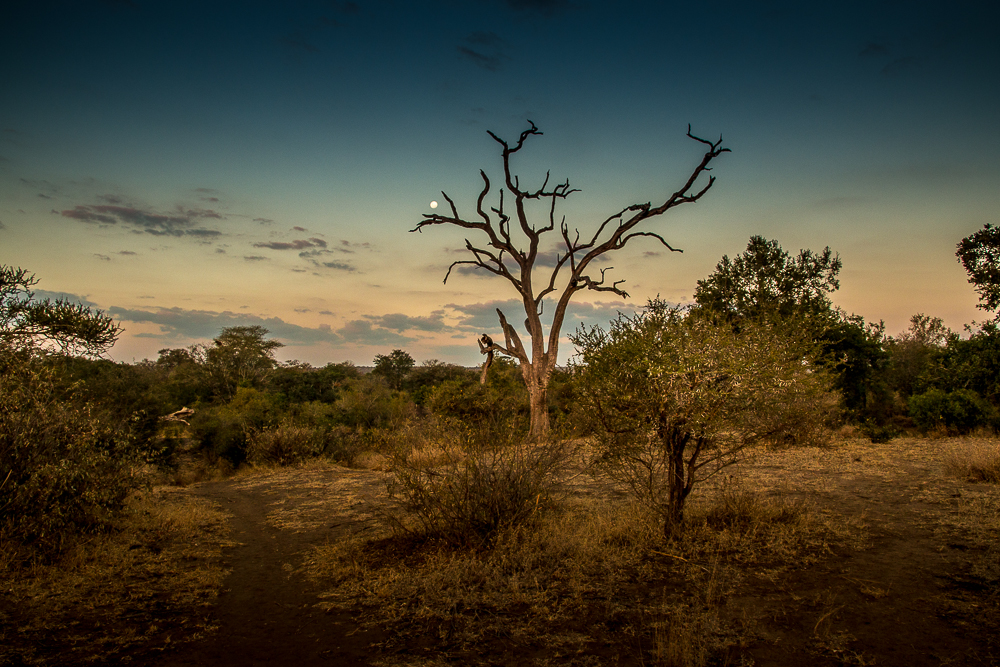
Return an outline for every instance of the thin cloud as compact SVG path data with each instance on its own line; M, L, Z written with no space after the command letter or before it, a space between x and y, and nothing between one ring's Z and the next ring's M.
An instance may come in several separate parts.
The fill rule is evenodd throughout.
M392 346L403 345L415 342L416 338L407 337L395 332L374 326L369 320L354 320L347 323L335 332L346 342L365 345L379 345Z
M251 262L270 261L270 258L263 256L245 256L242 258L246 261Z
M889 56L889 49L884 45L872 42L866 45L859 54L860 57L867 58Z
M320 49L309 41L307 37L302 32L294 32L281 37L278 41L283 46L295 52L309 54L315 54L320 52Z
M221 235L219 231L195 226L201 220L224 220L222 215L212 209L186 209L179 207L171 214L159 213L150 209L144 209L132 206L123 206L115 204L102 204L100 205L79 205L71 209L61 211L60 216L86 223L109 226L119 225L140 233L147 233L158 236L186 236L209 237Z
M889 78L895 78L906 75L910 72L917 70L919 66L919 62L917 58L912 56L908 56L894 60L886 65L881 71L882 76Z
M356 271L356 268L348 264L339 262L321 262L323 263L316 263L326 268L343 271L350 272Z
M523 326L524 314L522 301L515 299L510 299L466 304L447 304L447 308L452 310L458 315L459 323L452 328L459 331L493 332L494 338L503 339L496 310L500 308L511 325L515 326L524 341L527 335ZM564 334L572 332L582 324L589 326L599 325L606 328L609 322L616 318L620 312L630 315L642 308L641 304L618 301L589 303L585 302L571 302L567 310L562 331ZM555 302L546 300L542 313L542 322L545 327L550 327L555 307Z
M80 304L89 308L96 308L97 304L89 300L85 297L75 294L66 292L52 291L41 289L33 289L32 291L37 299L47 299L53 301L65 301L73 303Z
M462 56L480 67L489 71L497 71L505 60L509 59L503 52L504 41L493 32L473 32L465 38L465 45L460 45L456 48Z
M429 316L420 316L414 317L399 313L390 314L379 316L365 316L368 320L383 328L399 332L410 330L437 332L443 331L449 328L443 320L444 311L436 311Z
M271 249L276 250L303 250L309 248L318 248L325 249L328 245L326 241L318 238L310 238L308 239L302 239L289 242L271 242L253 243L254 247Z
M266 317L229 311L190 310L176 307L149 310L112 307L107 311L111 316L123 322L156 324L160 329L159 333L139 334L143 337L170 340L213 339L226 327L259 325L267 329L273 337L288 345L310 345L318 343L340 343L343 339L328 325L320 325L314 328L296 325L275 317Z

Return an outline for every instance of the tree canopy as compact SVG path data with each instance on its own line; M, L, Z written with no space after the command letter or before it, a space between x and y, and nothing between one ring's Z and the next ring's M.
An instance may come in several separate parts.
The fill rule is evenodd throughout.
M745 446L763 440L809 440L818 430L822 418L835 402L828 393L829 381L823 369L808 362L809 342L789 336L779 328L750 322L737 333L728 324L668 306L664 301L653 300L635 317L619 316L606 331L599 327L581 329L570 337L579 350L579 397L593 421L606 468L665 517L665 530L682 520L685 500L695 484L735 461Z
M25 269L0 265L0 343L16 348L53 350L68 354L99 356L113 346L121 332L121 327L101 311L63 299L36 299L32 289L39 281Z
M374 368L372 373L377 376L383 377L392 388L397 390L401 388L403 380L415 365L415 360L406 352L396 348L388 355L377 355L374 360Z
M962 239L958 245L956 254L969 275L969 282L973 284L980 296L979 308L991 311L1000 310L1000 228L987 223L984 228Z
M700 308L722 315L729 319L787 319L792 316L807 316L830 311L831 304L828 294L839 289L838 275L842 265L839 256L827 247L820 253L802 249L795 258L782 249L776 240L767 241L763 236L751 236L745 252L733 259L725 255L708 278L698 281L694 299Z
M238 326L224 328L219 335L205 351L205 365L220 392L230 398L235 395L237 388L259 386L275 366L274 352L284 346L280 341L264 338L270 333L265 327L258 325Z

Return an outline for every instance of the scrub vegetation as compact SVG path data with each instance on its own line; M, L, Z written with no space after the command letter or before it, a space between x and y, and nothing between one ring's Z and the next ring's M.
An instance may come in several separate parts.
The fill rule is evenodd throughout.
M106 315L82 306L34 299L35 278L24 270L0 266L0 661L6 664L104 664L109 662L238 664L237 641L264 652L276 644L302 666L330 659L388 665L501 664L887 664L933 641L940 662L997 665L1000 609L1000 447L998 443L1000 332L994 319L958 335L923 313L899 336L831 306L841 262L834 252L787 254L776 242L753 236L742 256L722 259L685 308L652 299L641 313L572 334L578 353L569 367L554 370L546 392L550 429L543 440L531 431L532 401L519 366L500 354L486 372L433 361L420 364L398 348L377 357L370 373L345 362L314 366L274 360L280 345L263 327L228 327L207 345L161 350L157 360L122 365L102 357L120 331ZM996 235L990 226L962 242L959 253L989 310L994 308L995 251L976 249ZM271 608L244 598L252 590L284 601Z

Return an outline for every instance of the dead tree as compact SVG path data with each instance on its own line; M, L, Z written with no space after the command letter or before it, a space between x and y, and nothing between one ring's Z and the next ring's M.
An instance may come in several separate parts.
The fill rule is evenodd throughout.
M582 240L578 228L571 232L563 217L558 226L562 238L554 267L536 286L534 271L542 235L556 229L556 203L578 190L571 188L568 180L549 189L549 173L538 190L525 190L511 170L510 157L521 149L529 136L542 134L530 119L530 128L522 132L513 147L490 131L490 136L501 145L505 187L512 198L513 210L505 197L505 189L500 187L497 205L484 210L484 203L491 190L491 182L484 171L480 171L484 184L476 205L478 219L468 220L461 217L453 200L442 191L452 214L426 214L412 231L421 231L425 226L449 224L479 232L485 237L476 245L466 238L466 248L474 258L452 262L444 279L445 284L456 265L471 265L502 277L510 282L521 298L526 316L524 324L530 340L530 353L525 348L515 328L509 324L503 312L497 309L505 344L491 343L487 350L480 341L481 352L500 352L517 359L530 397L530 438L537 441L548 435L547 387L557 360L559 339L567 307L575 293L582 290L610 292L627 299L628 294L618 286L625 280L606 283L605 273L613 267L599 268L600 278L593 278L593 261L623 247L635 237L653 238L672 252L681 252L657 233L635 229L645 222L679 205L698 201L714 184L714 175L699 184L699 177L710 169L710 163L729 148L722 148L722 137L715 143L693 135L689 124L686 136L707 146L707 150L684 184L657 207L649 203L631 205L605 219L590 238ZM545 225L537 228L529 222L525 207L528 202L543 202L548 212ZM553 320L546 336L541 320L545 298L558 291ZM558 278L565 268L564 283Z

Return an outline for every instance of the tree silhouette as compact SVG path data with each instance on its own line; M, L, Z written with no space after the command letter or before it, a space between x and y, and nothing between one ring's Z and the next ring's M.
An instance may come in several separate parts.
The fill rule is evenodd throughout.
M530 128L522 132L514 147L490 131L490 136L502 147L503 185L499 190L497 205L486 209L484 203L491 190L491 181L484 171L479 170L484 184L476 205L477 219L468 220L460 216L454 201L442 191L451 213L425 215L412 231L420 231L430 225L452 225L475 231L480 235L477 244L466 238L466 248L474 258L452 262L444 279L445 284L455 266L470 265L506 279L521 297L526 317L524 324L530 340L530 353L502 311L497 309L504 342L480 349L502 353L517 359L530 396L530 439L541 440L548 434L547 388L556 364L560 334L568 305L575 294L582 290L610 292L627 299L628 294L619 287L623 280L607 283L605 275L610 268L594 268L595 260L624 247L632 238L647 237L654 239L672 252L680 252L657 233L638 229L645 222L677 206L698 201L714 184L714 176L699 179L713 160L730 149L721 147L722 138L714 142L694 136L689 125L686 136L707 146L707 151L684 183L657 206L647 203L630 205L604 219L592 235L582 239L578 228L571 231L564 218L558 225L561 241L554 266L538 267L549 274L536 284L535 268L541 252L540 243L543 235L557 229L556 208L559 202L578 190L571 188L568 180L549 188L549 173L538 190L526 189L512 170L511 156L520 151L528 137L542 135L536 125L529 120ZM532 202L544 203L547 210L546 222L540 228L529 222L526 205ZM553 294L556 301L552 323L546 336L541 320L545 298Z
M979 308L990 311L1000 310L1000 228L987 223L984 228L971 235L964 238L958 245L956 254L969 274L969 282L974 284L980 296Z

